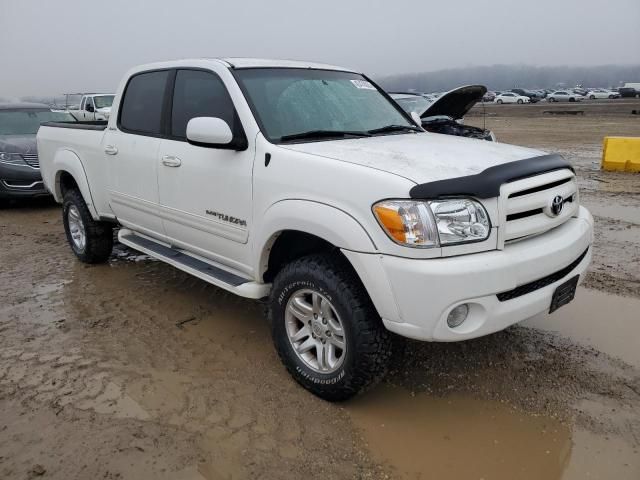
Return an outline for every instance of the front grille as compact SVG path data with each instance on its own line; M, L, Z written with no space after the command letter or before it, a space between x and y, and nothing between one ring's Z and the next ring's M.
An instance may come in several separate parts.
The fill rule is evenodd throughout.
M496 295L499 301L502 302L513 299L545 287L561 279L570 273L584 258L588 252L588 247L579 257L566 267L545 277L539 279L517 287L509 291L503 292Z
M39 158L37 153L28 153L26 154L21 154L21 155L23 159L30 167L35 168L39 168Z
M504 242L515 240L542 233L558 226L574 216L578 209L577 194L577 184L575 176L571 170L566 169L526 178L521 180L503 185L501 189L503 229L502 233ZM564 207L559 215L553 215L550 210L551 203L556 196L561 196L565 201Z

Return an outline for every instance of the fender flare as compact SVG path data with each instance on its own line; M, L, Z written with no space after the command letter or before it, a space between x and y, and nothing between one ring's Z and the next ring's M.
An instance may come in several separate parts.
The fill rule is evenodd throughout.
M341 209L317 201L298 199L286 199L272 204L263 214L255 239L254 262L258 278L262 277L267 268L270 251L275 241L283 231L294 230L310 234L318 237L341 249L371 253L377 251L376 245L362 224L349 214Z
M54 184L51 190L56 201L62 203L63 199L61 184L61 178L64 172L72 176L79 188L81 193L94 220L100 219L94 204L85 170L79 157L72 150L63 149L56 152L52 164L55 173L54 178Z

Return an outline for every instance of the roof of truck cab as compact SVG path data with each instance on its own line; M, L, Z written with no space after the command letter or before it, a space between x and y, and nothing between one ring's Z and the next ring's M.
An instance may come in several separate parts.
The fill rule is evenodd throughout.
M208 64L214 63L232 69L255 68L291 68L331 70L358 73L354 70L342 67L320 63L288 60L263 59L247 58L192 58L190 59L182 59L150 63L136 66L128 71L127 77L145 71L165 69L195 67L206 68Z
M354 72L354 70L343 67L328 64L312 62L291 60L289 60L253 58L235 57L230 58L223 58L219 59L229 64L234 68L298 68L321 69L336 70Z

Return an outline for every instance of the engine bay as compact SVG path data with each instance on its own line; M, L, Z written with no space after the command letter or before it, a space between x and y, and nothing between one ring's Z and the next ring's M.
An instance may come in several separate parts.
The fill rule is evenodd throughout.
M495 135L489 130L462 124L450 117L443 115L439 115L437 116L422 118L422 127L429 132L457 136L479 139L490 141L495 141Z

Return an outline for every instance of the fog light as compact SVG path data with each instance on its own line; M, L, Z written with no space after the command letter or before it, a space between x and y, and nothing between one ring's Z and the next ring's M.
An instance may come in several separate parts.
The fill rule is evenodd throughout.
M468 304L461 304L452 309L447 318L447 323L450 328L455 328L461 325L466 319L468 315L469 309Z

